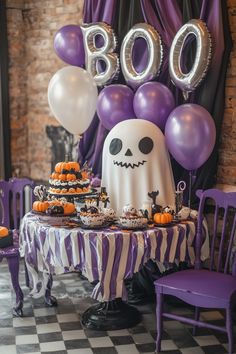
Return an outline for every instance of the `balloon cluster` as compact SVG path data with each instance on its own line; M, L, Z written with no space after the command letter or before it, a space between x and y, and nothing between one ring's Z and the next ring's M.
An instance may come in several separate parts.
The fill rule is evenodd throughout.
M110 130L118 123L127 119L139 118L148 120L154 123L165 133L167 146L173 157L186 169L191 171L201 166L210 155L213 149L216 135L214 122L210 114L202 107L196 104L186 104L176 107L173 94L166 86L154 80L160 72L163 56L162 42L159 33L150 25L146 23L135 24L126 35L121 45L120 62L124 78L129 86L118 84L108 85L119 75L119 58L116 52L117 40L112 27L102 22L80 25L68 25L61 28L56 34L54 40L54 48L57 55L69 65L57 71L50 81L48 88L48 97L49 105L54 115L62 125L72 134L81 134L86 131L90 124L96 111L101 122L106 129ZM203 21L194 19L182 26L174 37L170 50L169 65L169 71L172 82L183 91L185 97L199 85L207 71L211 55L211 38L206 25ZM189 36L195 36L197 46L194 64L189 72L183 72L185 62L183 56L184 49L191 39ZM142 64L136 62L140 54L144 47ZM97 86L104 87L98 96ZM142 46L145 41L146 46Z
M93 77L88 71L80 67L84 65L85 61L85 55L83 43L83 35L80 26L72 25L68 25L61 28L56 34L54 40L54 49L58 56L69 65L57 71L51 79L48 88L48 100L52 113L65 129L71 133L80 135L86 131L92 121L93 118L96 111L97 97L98 95L97 86Z
M164 130L167 119L170 113L175 107L175 101L172 92L164 85L158 82L147 82L140 86L135 93L127 86L125 85L116 84L105 87L98 96L97 109L98 116L106 129L110 130L118 123L127 119L140 118L148 120L154 123L162 130Z

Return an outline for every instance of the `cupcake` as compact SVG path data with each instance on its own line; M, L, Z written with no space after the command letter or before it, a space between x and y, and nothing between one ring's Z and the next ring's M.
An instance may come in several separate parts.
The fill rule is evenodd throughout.
M126 205L123 207L122 214L119 219L119 223L122 227L133 228L137 228L146 226L148 220L144 217L143 217L142 213L137 211L132 205Z
M103 214L105 215L105 219L108 221L113 221L116 215L114 210L111 208L105 208L105 207L101 209Z
M87 207L85 204L85 207L81 208L80 211L80 218L82 223L86 226L96 227L97 226L102 226L106 220L105 217L104 213L101 212L98 207L93 206Z

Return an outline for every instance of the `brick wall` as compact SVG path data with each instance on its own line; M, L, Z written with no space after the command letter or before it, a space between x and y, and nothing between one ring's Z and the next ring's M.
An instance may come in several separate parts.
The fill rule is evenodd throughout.
M81 0L8 0L7 5L8 32L10 67L9 65L10 84L10 107L11 129L12 138L11 143L13 173L19 173L20 176L29 176L34 179L41 180L47 180L51 169L51 142L46 133L46 125L58 126L58 122L50 113L47 98L47 90L49 81L55 72L66 64L59 59L55 53L53 47L53 39L56 32L63 26L69 24L81 24L82 16L83 1Z
M223 184L236 185L236 49L235 45L236 35L236 0L227 0L228 8L228 14L230 26L231 34L233 42L233 46L228 67L226 85L225 111L224 116L221 135L221 141L219 159L217 177L217 182Z
M58 126L57 122L50 113L47 98L47 88L50 79L57 70L65 65L56 55L53 49L53 39L57 30L67 24L80 24L82 17L83 0L7 0L8 33L9 45L10 109L12 141L11 145L13 170L21 176L29 176L35 179L47 180L51 166L51 142L46 133L46 125ZM220 150L220 156L218 170L218 183L236 185L236 54L236 50L234 46L230 59L227 77L226 90L226 102ZM227 0L229 11L229 19L233 41L236 37L236 0Z

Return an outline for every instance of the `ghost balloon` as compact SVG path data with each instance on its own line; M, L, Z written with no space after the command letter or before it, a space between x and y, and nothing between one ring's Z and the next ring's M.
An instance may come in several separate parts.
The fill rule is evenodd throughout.
M118 123L108 134L105 141L103 151L102 184L106 188L111 201L111 207L117 211L117 215L121 214L123 206L127 204L132 204L136 209L140 209L145 201L148 197L148 192L155 190L159 190L158 203L163 206L169 205L173 208L175 204L175 189L173 175L168 152L165 143L165 139L163 134L157 126L151 122L141 119L130 119Z

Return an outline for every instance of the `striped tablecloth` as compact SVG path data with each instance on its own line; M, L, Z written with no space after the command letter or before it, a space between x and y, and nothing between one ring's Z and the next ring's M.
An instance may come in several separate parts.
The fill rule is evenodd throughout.
M60 274L72 271L81 270L90 282L97 280L99 281L93 290L92 297L102 301L107 301L118 297L127 298L123 279L130 278L150 259L158 261L160 265L167 266L175 262L186 261L193 263L195 258L193 246L196 232L196 224L192 221L180 223L170 227L156 228L139 231L131 231L104 229L95 231L78 228L69 228L61 226L52 226L45 220L32 213L27 213L23 218L20 229L20 251L26 262L33 285L32 295L41 296L49 274ZM209 251L207 247L203 247L202 258L206 260Z

